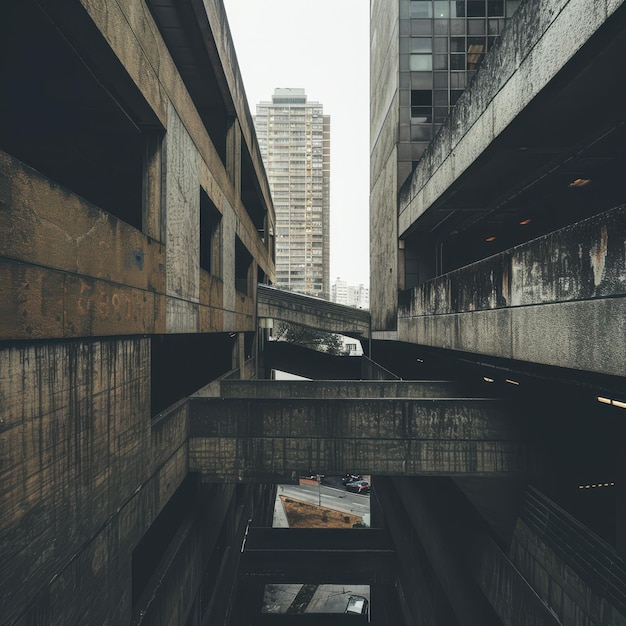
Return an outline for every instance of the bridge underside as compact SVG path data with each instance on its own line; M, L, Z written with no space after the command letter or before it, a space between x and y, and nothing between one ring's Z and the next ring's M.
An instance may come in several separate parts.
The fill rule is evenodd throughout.
M356 337L368 337L370 333L370 316L369 311L343 305L314 297L287 291L265 285L259 284L257 294L259 318L268 318L310 327L323 331Z

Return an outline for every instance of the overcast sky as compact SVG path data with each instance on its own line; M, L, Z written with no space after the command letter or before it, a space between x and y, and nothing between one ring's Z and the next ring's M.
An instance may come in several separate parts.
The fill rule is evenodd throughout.
M324 105L324 113L331 115L331 282L340 277L352 284L369 283L369 0L224 0L229 22L251 112L255 115L257 102L270 100L276 87L304 87L309 101L318 101Z

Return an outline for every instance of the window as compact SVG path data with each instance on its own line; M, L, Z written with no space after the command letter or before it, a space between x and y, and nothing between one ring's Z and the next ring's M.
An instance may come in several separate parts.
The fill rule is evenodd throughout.
M467 0L467 17L484 17L486 14L486 9L485 0Z
M410 13L410 18L432 18L433 14L432 10L433 8L431 0L411 0Z
M477 38L469 37L467 44L467 70L475 70L483 59L485 51L485 42L484 38Z
M411 90L411 117L413 122L422 123L428 123L432 121L432 101L433 95L431 90Z
M208 272L216 276L220 276L221 270L221 251L220 247L221 227L221 215L215 205L211 200L206 192L201 187L200 192L200 267L204 269Z
M411 48L410 67L411 71L432 71L432 39L427 37L411 37Z
M488 0L487 5L487 11L489 16L505 16L505 5L504 0Z
M139 230L143 229L157 239L160 234L160 195L161 141L164 129L153 111L146 105L138 88L124 73L116 74L118 61L99 32L90 32L90 58L81 57L37 3L23 1L4 3L0 31L0 144L3 150L57 183ZM116 98L103 85L115 84Z
M235 287L238 292L245 294L249 294L249 286L250 270L252 263L252 256L245 246L237 236L235 236Z

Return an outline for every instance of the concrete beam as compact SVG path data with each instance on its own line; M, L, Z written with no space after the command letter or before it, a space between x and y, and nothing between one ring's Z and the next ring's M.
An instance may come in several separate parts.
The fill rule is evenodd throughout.
M358 337L368 337L370 328L370 316L368 311L331 302L315 297L298 294L259 284L258 289L258 316L262 318L269 318L310 327L318 330Z
M244 578L251 578L256 581L288 583L345 584L373 584L383 581L391 582L397 565L395 551L387 532L379 529L334 529L249 528L240 564L239 575Z
M537 469L528 445L528 436L521 420L496 399L234 399L191 397L189 401L189 470L203 473L206 480L282 480L306 468L325 473L341 473L349 470L364 474L387 475L522 475Z
M461 384L451 381L354 381L350 380L300 381L222 380L220 384L220 395L224 398L266 398L299 399L392 398L448 398L457 397L466 391Z

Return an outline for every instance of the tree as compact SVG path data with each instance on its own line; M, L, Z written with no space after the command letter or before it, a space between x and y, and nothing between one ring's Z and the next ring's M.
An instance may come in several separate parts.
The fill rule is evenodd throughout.
M275 340L288 342L337 356L344 355L345 350L340 336L336 334L325 332L294 324L279 321L275 323L272 334Z

